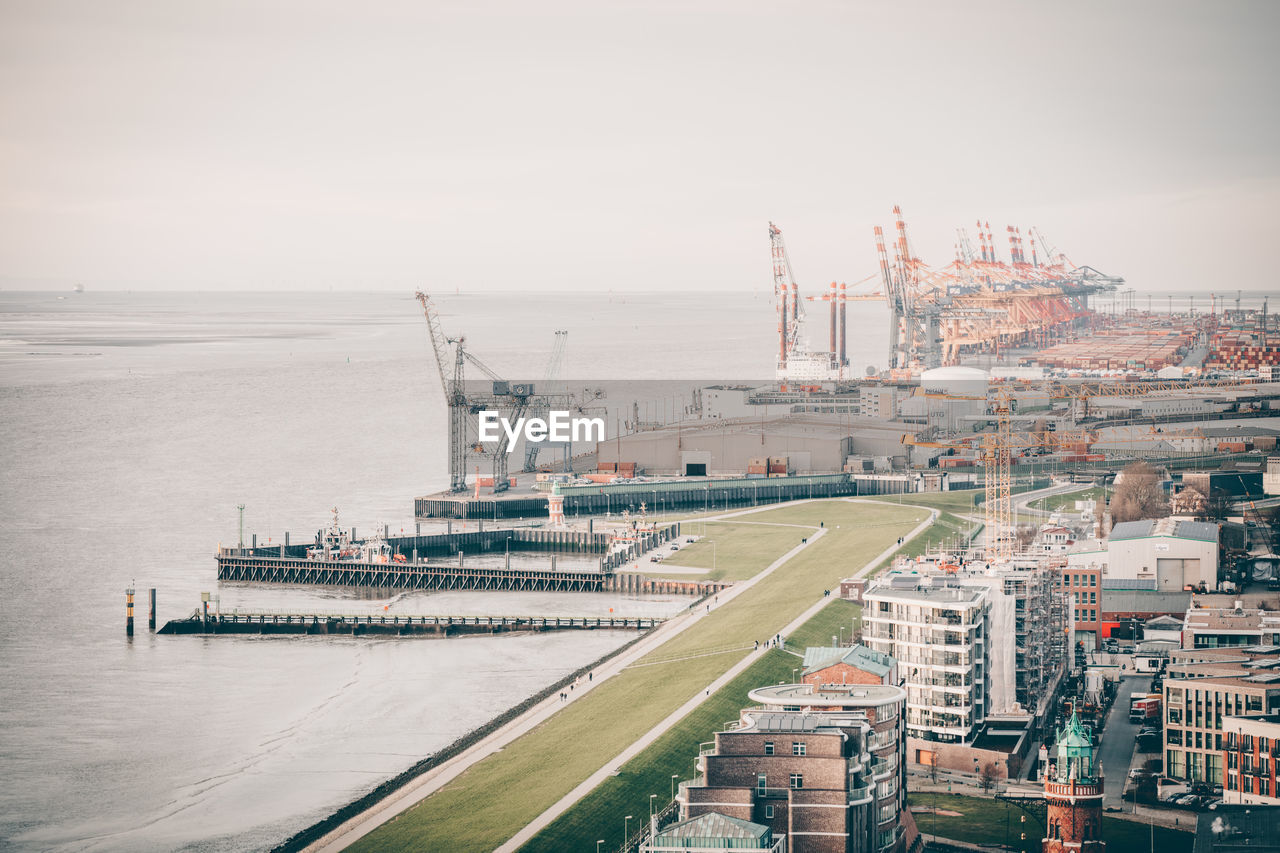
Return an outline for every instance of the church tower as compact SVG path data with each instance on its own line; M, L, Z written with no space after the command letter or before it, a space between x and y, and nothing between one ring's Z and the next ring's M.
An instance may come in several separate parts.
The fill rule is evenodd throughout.
M1042 853L1105 853L1105 844L1101 839L1101 824L1103 800L1103 780L1100 767L1096 764L1090 730L1082 725L1074 709L1065 728L1058 731L1056 741L1056 760L1050 762L1045 779L1044 795L1047 806L1047 834L1042 843Z

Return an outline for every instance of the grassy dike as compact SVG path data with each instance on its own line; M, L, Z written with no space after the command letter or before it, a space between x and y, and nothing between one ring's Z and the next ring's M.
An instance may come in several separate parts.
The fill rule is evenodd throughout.
M724 607L712 612L626 671L606 681L501 752L477 763L452 783L351 846L353 851L493 850L747 654L754 640L771 637L846 576L866 565L878 553L926 517L921 509L828 500L751 513L750 520L776 524L826 524L827 534ZM769 527L770 535L796 544L808 532L797 528ZM718 720L719 726L737 714L733 713ZM717 654L708 652L728 648L736 650Z

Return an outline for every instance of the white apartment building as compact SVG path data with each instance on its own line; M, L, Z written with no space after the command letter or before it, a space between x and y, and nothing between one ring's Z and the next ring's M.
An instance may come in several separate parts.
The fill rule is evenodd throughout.
M864 593L863 645L896 658L906 694L906 726L908 735L930 741L970 743L989 714L991 686L987 645L990 632L990 605L987 588L936 584L929 577L891 573Z

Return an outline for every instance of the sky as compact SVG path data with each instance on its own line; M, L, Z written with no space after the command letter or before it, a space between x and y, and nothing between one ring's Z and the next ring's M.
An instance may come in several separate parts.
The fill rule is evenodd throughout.
M893 226L892 207L902 205L917 255L939 266L952 259L957 227L989 221L1006 256L1005 225L1036 226L1056 248L1145 292L1278 290L1271 262L1280 198L1279 4L1272 2L803 2L486 2L271 0L84 0L0 1L0 288L295 289L596 291L772 289L767 222L781 227L802 290L874 275L873 225Z

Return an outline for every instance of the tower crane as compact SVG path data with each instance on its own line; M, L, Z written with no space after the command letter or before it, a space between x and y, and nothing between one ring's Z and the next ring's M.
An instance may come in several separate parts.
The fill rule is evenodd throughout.
M987 397L990 411L996 422L995 431L940 441L922 440L911 434L904 435L902 441L907 445L953 448L960 447L977 448L984 471L985 558L990 562L1010 559L1013 555L1016 536L1015 516L1012 503L1012 460L1014 450L1040 449L1053 450L1085 450L1099 440L1095 429L1083 429L1031 431L1025 430L1014 432L1012 424L1016 396L1044 397L1053 400L1087 400L1088 396L1124 394L1135 395L1161 390L1223 387L1254 384L1248 380L1208 381L1203 382L1075 383L1057 383L1036 390L1001 384ZM1195 432L1161 432L1126 438L1125 442L1137 440L1164 441L1201 435ZM940 395L948 399L971 400L980 398L951 395Z

